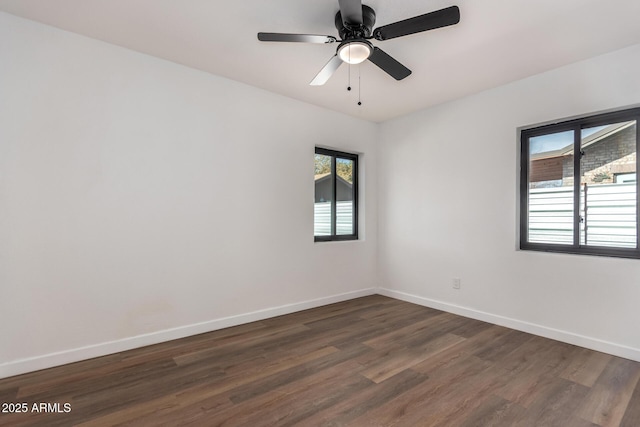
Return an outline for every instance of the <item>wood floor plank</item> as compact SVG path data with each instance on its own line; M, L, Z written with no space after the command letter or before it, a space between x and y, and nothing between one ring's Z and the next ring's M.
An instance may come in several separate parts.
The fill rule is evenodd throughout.
M293 415L303 412L310 417L309 407L313 407L316 401L322 402L319 406L323 409L337 403L339 399L334 399L332 393L344 385L359 390L371 384L370 380L358 375L359 366L353 359L349 358L342 362L314 372L305 377L299 377L294 380L280 384L270 390L255 394L249 398L245 398L242 403L220 412L214 417L207 420L209 426L230 426L234 425L269 426L282 424L294 418L298 419L303 417ZM328 386L323 388L325 392L319 392L319 385Z
M597 379L611 360L613 356L606 354L586 349L580 349L578 353L572 358L570 363L560 376L566 379L589 387L593 386Z
M528 407L537 399L539 395L548 393L553 386L559 373L563 371L570 362L572 356L578 349L577 347L537 337L528 341L519 349L511 354L498 364L504 371L504 376L508 381L495 393L505 399L519 403L522 407ZM531 353L534 348L538 350Z
M0 402L16 402L17 400L18 392L19 388L17 386L15 387L9 387L2 389L0 389Z
M354 359L367 351L367 347L359 343L351 346L351 348L334 353L329 354L304 364L295 366L282 372L275 374L236 388L230 391L230 399L236 404L250 399L261 394L269 392L289 383L298 381L304 378L346 361Z
M640 379L640 363L618 358L612 358L592 388L582 405L579 416L584 419L604 427L618 426L623 418L635 389Z
M443 369L437 372L433 372L425 382L419 387L414 388L393 399L381 406L372 410L355 420L356 425L379 425L384 426L397 424L404 425L436 425L439 420L434 419L434 410L439 406L443 408L447 407L451 410L456 410L458 402L451 387L461 383L467 383L467 379L487 369L491 365L471 355L459 358L451 359L447 365L447 369ZM435 417L440 418L443 413L437 412Z
M453 359L468 357L477 353L482 349L486 347L489 343L499 339L510 332L509 329L494 325L494 326L483 331L470 338L468 338L460 343L430 357L421 362L414 367L415 370L429 374L433 373L445 368Z
M356 311L360 311L360 315L364 317L378 313L384 313L388 310L393 310L393 306L403 308L402 304L398 304L398 301L376 295L373 296L340 302L316 308L263 320L260 322L270 327L275 327L281 325L289 325L297 323L305 323L323 319Z
M403 371L412 367L428 358L433 356L465 340L466 339L452 334L445 334L430 341L421 347L413 348L394 348L392 351L386 350L379 351L368 356L363 364L367 367L361 374L377 383L384 381Z
M396 346L401 346L406 345L406 341L410 340L412 336L428 333L431 337L435 333L440 334L440 327L456 317L448 313L440 313L431 313L426 318L421 316L422 320L411 323L403 327L393 329L386 333L364 341L365 344L373 348L385 348L391 343Z
M165 396L140 405L129 407L119 411L110 413L95 420L91 420L78 424L77 427L108 426L139 426L182 425L197 421L202 421L225 409L233 406L232 402L224 396L217 394L212 396L204 395L193 401L182 399L175 395Z
M55 381L48 380L40 384L32 384L19 388L17 399L23 399L28 398L34 400L41 400L46 399L53 394L75 394L90 387L94 390L110 388L116 385L133 381L140 377L146 377L159 374L167 369L176 366L172 359L161 359L163 360L152 361L130 365L120 365L119 369L98 369L94 371L70 373L68 377L59 379Z
M468 318L465 318L464 322L457 328L450 331L450 333L466 338L470 338L481 332L490 328L495 325L485 322Z
M233 389L289 369L294 366L298 366L336 352L335 348L328 347L302 355L294 354L265 365L259 365L238 371L226 371L226 376L219 381L206 383L198 386L185 389L174 394L129 408L125 408L101 418L107 425L113 425L124 422L135 414L146 421L153 420L159 421L163 416L170 420L176 417L175 412L183 412L194 418L198 418L196 406L206 403L207 408L206 412L213 408L212 401L218 409L233 405L225 393ZM156 407L162 409L157 413L152 409Z
M48 381L59 381L68 379L69 375L79 375L84 372L90 374L100 369L109 369L115 364L121 361L123 357L121 352L117 354L109 355L77 362L58 367L55 369L46 369L28 373L0 380L0 389L20 387L21 388L34 384L41 384Z
M268 426L297 426L304 420L324 410L329 409L349 397L361 393L372 385L369 380L359 375L346 375L342 374L325 381L313 384L313 387L309 387L288 395L277 404L261 407L252 416L247 418L247 425L257 425L262 424Z
M388 379L380 383L369 387L356 394L347 397L328 409L319 412L301 421L300 426L342 426L347 425L355 419L380 406L386 403L390 400L419 385L428 379L426 375L407 369Z
M507 400L491 394L488 398L473 411L469 415L460 425L460 427L476 427L480 426L487 427L493 427L514 426L519 421L525 419L524 415L526 411L526 409L513 402Z
M627 409L623 418L621 422L621 427L635 427L640 426L640 380L635 388L634 392L631 398L628 403Z
M142 379L125 384L121 384L108 389L102 389L94 391L87 391L74 397L74 419L78 422L85 422L97 417L101 417L132 406L144 405L167 394L174 394L181 390L218 380L224 376L224 372L216 369L210 369L205 365L193 365L185 368L176 367L168 372L151 378ZM155 387L149 387L149 383L153 383Z
M0 401L23 401L28 404L67 402L73 407L70 413L0 413L0 426L195 426L431 426L550 426L575 427L640 426L640 363L381 296L375 295L321 307L50 369L0 380Z
M556 377L547 377L549 384L550 384L543 394L538 395L534 402L528 408L525 416L512 424L513 426L524 427L551 426L564 426L576 423L579 419L576 414L579 408L581 403L589 392L589 388L571 381Z
M500 362L508 357L511 353L519 348L527 341L533 339L531 335L523 332L502 328L498 330L503 333L501 334L494 339L488 339L480 343L474 355L482 359L495 362Z
M339 347L349 344L353 342L365 342L404 327L413 323L425 320L425 313L430 317L433 315L431 311L426 312L419 310L403 310L392 313L385 319L378 318L376 319L362 319L365 321L357 325L345 325L339 330L334 332L334 338L327 344Z
M446 385L442 390L439 398L433 401L412 419L408 419L416 425L432 424L437 425L459 425L463 423L489 399L501 384L501 379L493 375L491 368L487 364L484 369L472 373L462 382L456 382Z
M184 338L179 340L175 340L148 346L122 353L123 361L129 361L146 360L160 358L165 358L168 356L175 357L185 353L191 353L200 349L209 348L214 341L219 347L233 342L246 340L264 335L266 326L263 322L258 321L205 333ZM269 332L274 332L278 330L277 328L269 328Z
M304 325L291 325L283 327L275 328L270 330L266 333L250 337L244 337L238 338L234 336L232 341L226 340L217 341L215 346L209 346L200 350L191 352L173 357L174 361L179 365L186 365L190 363L197 362L210 358L224 357L229 354L233 354L244 351L249 348L254 347L259 347L265 343L274 342L279 342L286 337L292 337L296 338L308 332L309 328Z
M391 303L387 303L378 310L366 313L362 313L361 317L372 322L379 322L383 323L388 321L392 317L398 314L402 314L404 316L410 316L418 313L421 317L426 318L440 313L443 311L431 308L413 304L408 305L402 301L386 298L392 302Z

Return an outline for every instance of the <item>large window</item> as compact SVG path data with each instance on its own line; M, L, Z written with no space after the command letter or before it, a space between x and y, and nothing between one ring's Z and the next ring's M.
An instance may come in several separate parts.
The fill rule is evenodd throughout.
M357 155L320 148L315 149L315 192L314 215L314 237L316 241L353 240L358 239L357 214L357 177L358 159Z
M521 132L520 249L625 257L640 258L638 242L639 215L637 197L639 186L636 176L636 157L638 142L638 122L640 118L640 108L613 113L603 114L525 130Z

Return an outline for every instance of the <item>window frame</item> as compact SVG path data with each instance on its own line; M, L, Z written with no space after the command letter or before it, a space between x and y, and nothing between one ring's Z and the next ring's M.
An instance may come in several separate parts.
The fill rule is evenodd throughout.
M529 142L530 138L565 131L574 131L573 153L581 153L581 129L611 124L618 122L636 120L636 174L638 170L638 159L637 155L640 144L640 108L636 107L619 111L597 114L530 128L521 129L520 134L520 227L519 246L521 250L525 250L628 258L640 259L640 181L636 180L636 248L621 248L600 246L580 245L580 211L581 155L574 155L573 214L573 244L532 243L528 241L529 211Z
M315 147L315 154L323 155L331 157L331 166L333 202L331 209L331 223L332 235L316 236L314 233L314 242L345 241L358 240L358 215L359 211L358 207L359 203L358 196L359 196L358 185L358 163L359 155L320 147ZM338 235L336 230L337 222L337 177L336 158L340 158L353 161L353 181L352 185L353 191L353 234L344 234Z

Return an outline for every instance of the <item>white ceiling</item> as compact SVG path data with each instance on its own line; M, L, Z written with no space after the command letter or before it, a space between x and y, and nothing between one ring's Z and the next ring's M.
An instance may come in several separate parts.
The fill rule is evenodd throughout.
M348 67L344 64L325 86L313 87L307 85L335 52L336 44L264 43L257 41L256 33L260 31L337 35L333 20L338 8L338 0L246 0L240 1L188 0L0 0L0 10L229 78L293 98L372 121L379 122L640 42L640 0L365 0L377 13L376 27L453 5L461 7L461 21L458 25L387 41L374 43L412 70L413 74L399 83L370 63L351 67L352 87L357 88L357 77L360 72L362 106L357 106L357 90L347 92Z

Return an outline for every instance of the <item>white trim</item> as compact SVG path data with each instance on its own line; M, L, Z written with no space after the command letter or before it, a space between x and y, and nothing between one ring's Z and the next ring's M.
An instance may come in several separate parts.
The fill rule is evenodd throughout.
M378 292L381 295L444 311L525 332L543 337L552 339L636 361L640 362L640 349L630 347L570 332L498 315L493 314L441 301L431 299L411 294L379 287Z
M473 309L398 291L382 288L371 288L360 290L251 312L137 336L19 360L0 364L0 379L12 376L98 357L199 334L317 307L361 297L377 294L479 320L594 350L640 362L640 349L629 347L598 339Z
M269 308L238 315L221 318L195 324L178 327L146 334L63 351L4 363L0 364L0 378L3 378L89 359L194 335L261 320L282 315L357 298L376 294L376 288L369 288L296 303Z

